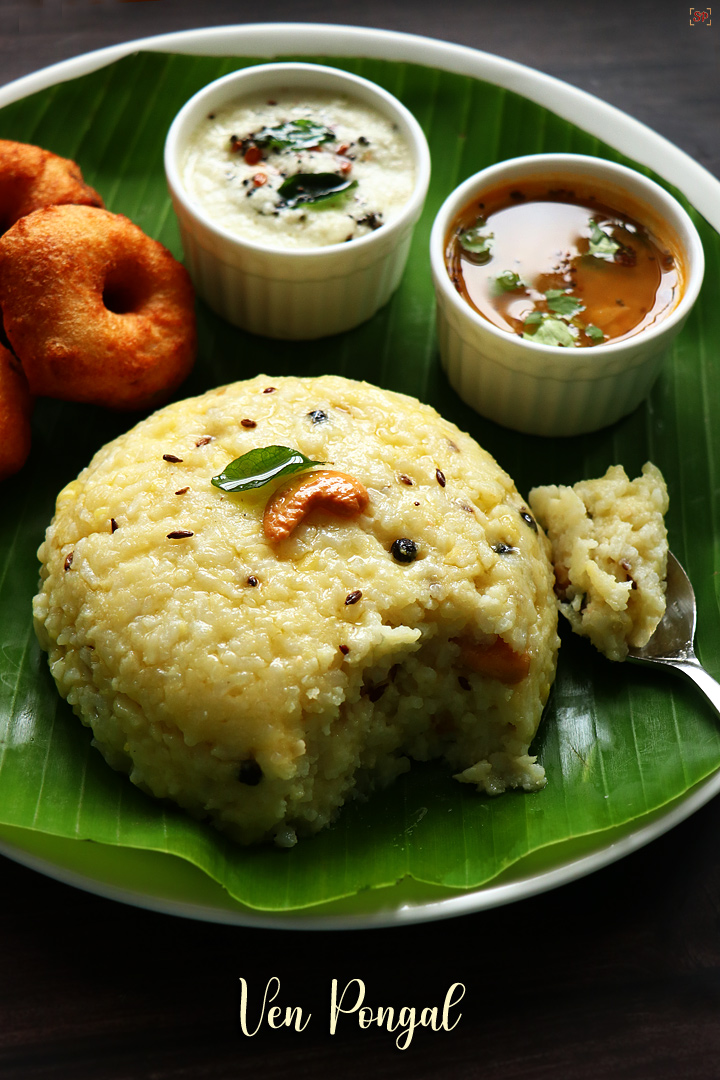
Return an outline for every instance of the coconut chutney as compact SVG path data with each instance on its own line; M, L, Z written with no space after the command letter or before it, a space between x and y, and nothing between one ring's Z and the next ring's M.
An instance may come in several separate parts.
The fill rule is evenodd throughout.
M181 169L186 191L216 224L251 242L281 248L318 248L365 236L398 215L413 193L415 171L410 147L392 122L376 110L345 95L323 92L308 93L298 90L280 90L275 98L260 94L240 100L208 114L192 136Z

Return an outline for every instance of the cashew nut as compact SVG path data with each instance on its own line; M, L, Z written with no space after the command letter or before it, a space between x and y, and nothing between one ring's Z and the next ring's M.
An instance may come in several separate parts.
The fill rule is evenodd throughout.
M499 637L491 644L483 644L464 638L453 639L460 647L461 662L472 671L495 679L508 685L512 685L521 681L527 676L530 666L530 656L527 652L522 654L516 653L507 642Z
M352 517L363 512L369 501L369 495L365 487L356 479L346 474L333 471L317 471L305 476L294 484L278 489L268 502L264 511L263 526L266 537L272 541L279 541L287 538L310 511L317 508L342 517Z

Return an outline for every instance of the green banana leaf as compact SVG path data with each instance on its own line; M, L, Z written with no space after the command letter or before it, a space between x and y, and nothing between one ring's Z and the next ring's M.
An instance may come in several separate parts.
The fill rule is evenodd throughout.
M440 765L417 766L387 791L346 807L334 827L288 851L238 848L173 807L151 800L110 769L91 745L91 736L58 696L32 629L31 604L37 581L36 550L53 513L56 494L88 461L97 448L139 419L42 399L35 409L33 450L27 466L0 490L0 823L7 837L34 834L177 856L203 871L245 905L268 913L301 909L408 879L448 891L476 888L540 853L650 818L720 767L720 734L712 712L688 684L629 665L611 665L585 642L564 632L557 681L534 749L545 767L549 785L538 794L486 799L452 781ZM712 673L720 676L719 548L720 526L720 425L712 422L716 402L720 402L720 365L714 361L720 334L720 236L689 206L707 252L707 274L702 294L650 399L631 416L597 435L557 440L518 435L482 419L458 400L440 369L434 337L434 302L427 253L431 223L444 197L462 178L499 159L546 150L590 153L634 165L608 146L528 99L472 78L410 64L373 60L318 58L384 85L412 110L426 131L434 163L430 191L400 290L384 309L356 331L313 344L272 342L235 330L198 303L200 346L197 367L180 392L185 396L263 371L269 375L338 373L359 377L427 400L491 451L525 492L536 483L573 483L621 462L633 476L649 458L664 471L671 497L668 523L671 546L691 575L699 600L698 654ZM139 54L0 109L0 137L38 144L75 160L111 210L125 214L181 257L178 233L165 184L162 162L163 139L174 114L195 90L228 71L259 62L255 59ZM157 854L159 879L178 862Z

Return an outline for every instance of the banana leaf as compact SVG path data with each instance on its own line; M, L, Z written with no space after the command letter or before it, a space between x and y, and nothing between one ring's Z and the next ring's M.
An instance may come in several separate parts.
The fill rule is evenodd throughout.
M262 912L291 912L408 880L440 890L476 889L521 864L552 863L552 853L651 819L720 767L720 734L712 712L687 684L629 665L613 665L564 630L558 676L535 746L550 782L542 792L487 799L452 781L442 765L417 765L388 790L347 806L333 827L288 851L239 848L175 808L150 799L109 768L91 745L91 736L59 697L33 633L30 608L38 577L37 551L61 487L76 475L100 446L138 420L89 407L40 399L35 410L32 455L22 472L2 485L0 508L0 826L4 837L52 837L63 843L96 842L99 863L121 849L146 852L159 882L191 863L244 905ZM720 676L720 509L717 468L720 463L720 428L713 415L720 396L720 365L714 361L720 334L720 237L681 196L705 243L707 273L701 297L649 399L628 418L595 435L561 440L521 436L482 419L459 400L441 372L434 336L434 302L427 252L431 222L444 197L462 179L496 160L533 152L568 151L598 155L653 173L532 101L478 79L406 63L372 59L317 59L375 80L410 107L428 135L433 164L431 187L401 287L386 308L351 333L313 343L270 342L231 328L198 301L199 357L182 397L263 371L269 375L339 373L426 399L493 453L524 492L538 483L573 483L621 462L633 476L649 458L664 471L672 500L667 520L671 545L694 581L699 603L698 652L712 674ZM162 161L163 140L174 114L194 91L222 74L258 60L137 53L91 74L46 89L0 110L0 137L35 143L77 161L110 210L125 214L182 258L178 234L165 184Z

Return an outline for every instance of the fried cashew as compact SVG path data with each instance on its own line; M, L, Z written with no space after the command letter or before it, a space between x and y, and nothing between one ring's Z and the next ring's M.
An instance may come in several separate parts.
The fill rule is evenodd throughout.
M266 537L274 542L286 539L303 519L314 509L320 509L341 517L352 517L362 513L368 505L369 495L363 484L353 477L340 472L330 471L318 471L307 475L293 484L279 489L269 500L264 511L263 526Z
M527 652L522 654L516 653L507 642L499 637L491 644L484 644L464 638L453 639L460 647L461 662L473 672L487 676L509 685L513 685L521 681L527 676L530 666L530 656Z

